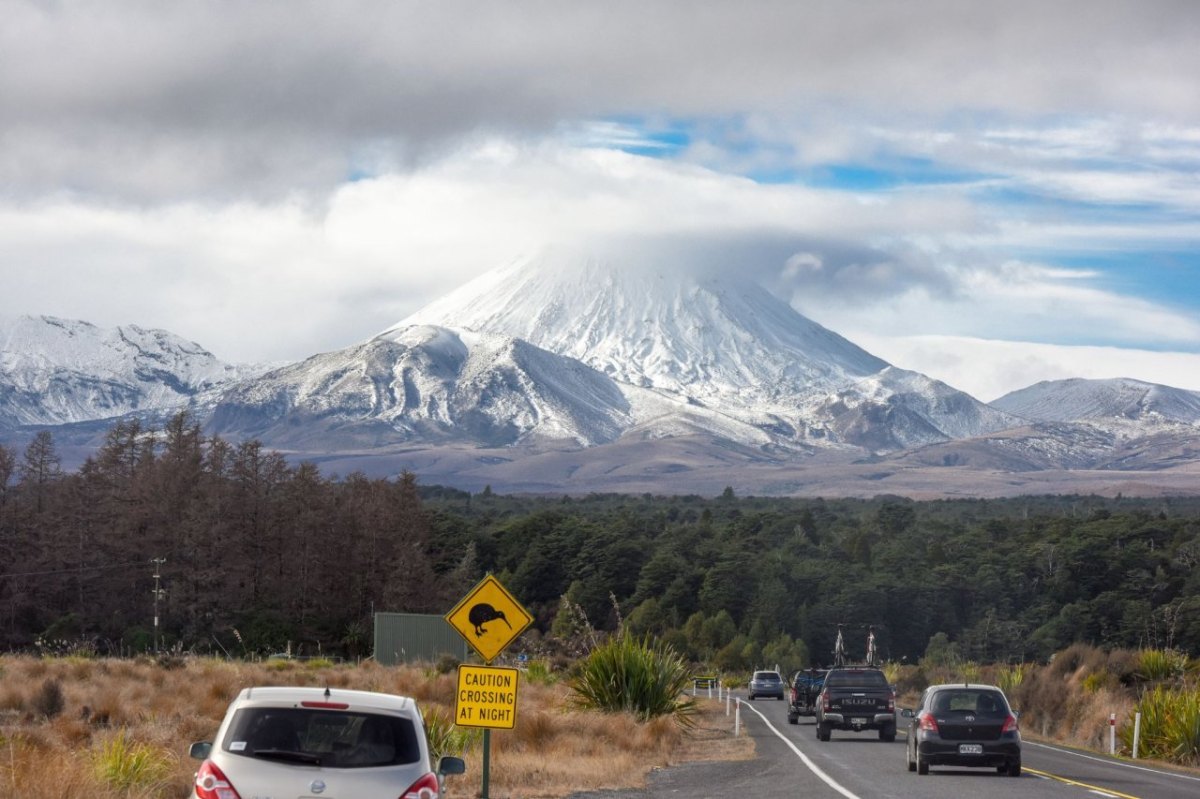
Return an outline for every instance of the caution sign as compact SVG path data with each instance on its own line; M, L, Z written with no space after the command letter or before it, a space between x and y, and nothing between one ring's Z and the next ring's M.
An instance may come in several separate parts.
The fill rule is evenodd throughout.
M460 665L458 671L458 687L456 697L455 722L458 726L510 729L514 729L517 703L518 670L514 668Z
M445 618L481 656L488 664L527 628L532 622L532 617L500 583L495 577L489 574L467 594Z

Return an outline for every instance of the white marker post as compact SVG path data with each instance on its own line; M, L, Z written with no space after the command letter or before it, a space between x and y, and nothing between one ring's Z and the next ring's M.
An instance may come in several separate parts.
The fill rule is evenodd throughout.
M735 737L740 736L740 699L736 701L735 712L735 726L734 731Z
M1110 729L1110 755L1115 755L1116 751L1115 740L1115 733L1116 713L1110 713L1109 723Z
M1136 760L1138 756L1140 733L1141 713L1137 712L1135 715L1135 725L1132 752L1132 758Z

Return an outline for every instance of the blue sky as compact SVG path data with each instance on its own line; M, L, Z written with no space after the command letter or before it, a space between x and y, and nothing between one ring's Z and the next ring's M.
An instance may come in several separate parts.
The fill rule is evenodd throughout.
M731 244L731 269L764 283L797 309L897 365L925 372L986 399L1043 379L1126 376L1200 390L1200 50L1200 4L1183 0L974 3L792 0L492 4L346 0L335 15L325 3L89 2L58 4L14 0L0 34L0 213L0 315L42 314L172 329L231 361L293 360L361 341L478 274L553 241L717 236Z

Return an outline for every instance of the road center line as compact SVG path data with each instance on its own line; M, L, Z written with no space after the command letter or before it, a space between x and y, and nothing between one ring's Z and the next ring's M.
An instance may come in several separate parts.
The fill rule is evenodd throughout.
M1184 780L1200 782L1200 777L1183 774L1172 771L1143 766L1109 757L1101 757L1069 749L1031 741L1024 741L1024 745L1044 748L1052 751L1123 768L1151 773L1156 775L1172 777Z
M1141 799L1139 797L1114 791L1113 790L1070 779L1047 772L1025 767L1024 770L1035 775L1070 785L1087 789L1091 793L1107 797L1115 797L1118 799Z
M784 735L759 711L739 699L738 702L741 707L751 710L760 717L766 726L792 750L813 773L830 787L848 799L860 799L857 795L849 791L834 780L828 775L807 756L789 739Z

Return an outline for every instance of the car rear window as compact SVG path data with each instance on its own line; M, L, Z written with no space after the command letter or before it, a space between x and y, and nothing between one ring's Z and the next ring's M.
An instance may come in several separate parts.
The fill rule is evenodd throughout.
M1007 716L1008 712L1007 706L1002 696L994 690L961 688L936 691L931 700L932 710L936 713L952 713L957 712L968 713L983 717L1001 718Z
M837 670L831 671L826 675L824 683L826 687L840 687L847 686L888 688L889 684L883 673L876 670L866 669L862 670Z
M763 681L782 681L780 676L775 672L756 672L753 678L754 680Z
M289 707L279 708L250 707L238 711L221 746L234 755L283 758L282 753L297 753L318 758L322 767L351 768L407 764L419 761L420 753L415 727L410 719L382 714Z

